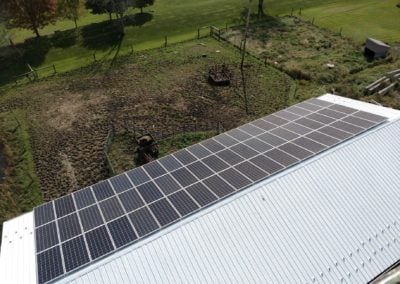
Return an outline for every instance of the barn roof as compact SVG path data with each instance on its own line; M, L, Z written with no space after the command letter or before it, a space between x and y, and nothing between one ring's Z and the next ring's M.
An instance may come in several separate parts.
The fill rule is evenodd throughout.
M183 220L85 267L56 281L60 283L130 283L143 282L150 283L171 282L190 283L219 282L249 282L298 283L331 282L365 283L376 276L400 258L400 226L398 216L400 205L398 198L400 159L400 112L385 108L331 95L324 95L321 100L359 109L389 118L388 122L279 173L196 213ZM0 279L2 283L36 283L35 244L33 230L33 212L5 222L0 260Z

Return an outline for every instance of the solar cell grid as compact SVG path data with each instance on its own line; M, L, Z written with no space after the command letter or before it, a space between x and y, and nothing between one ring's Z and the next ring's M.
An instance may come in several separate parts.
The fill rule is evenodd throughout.
M120 193L133 187L131 183L127 177L126 178L125 174L121 174L123 175L116 176L110 179L110 181L116 193Z
M213 174L213 171L208 168L205 164L200 161L198 161L186 167L199 179L203 179Z
M88 252L86 248L85 242L83 236L78 237L70 240L62 244L62 249L66 272L68 272L72 270L89 262L90 260Z
M241 141L245 140L252 137L251 136L251 135L241 130L236 128L231 130L226 133L227 134L232 137L239 141ZM218 149L220 150L224 149L222 148L223 149Z
M130 190L126 191L119 195L119 199L120 199L123 206L126 212L130 212L134 210L143 206L144 206L144 203L135 188Z
M122 217L109 223L107 225L109 229L111 235L117 248L121 247L137 239L137 237L127 217Z
M242 157L246 159L252 158L258 154L259 154L258 152L249 147L244 144L241 143L231 147L230 149Z
M298 137L299 137L299 135L295 133L285 129L281 127L279 128L277 128L271 131L271 133L279 137L285 141L283 142L289 141L287 140L292 140Z
M250 160L253 164L257 165L258 167L262 169L266 172L270 174L272 174L281 170L284 168L282 165L263 155L258 155L260 156L255 157Z
M171 173L174 178L184 187L185 187L198 181L197 178L186 169L185 168L181 168Z
M252 139L246 141L243 143L261 153L265 152L273 148L272 146L256 138L252 138Z
M244 162L234 167L245 176L254 182L258 181L267 177L269 174L260 169L251 163L247 161Z
M35 232L36 238L36 252L40 252L58 244L59 242L58 234L57 229L56 222L52 222L47 224L40 227L36 228Z
M229 184L233 186L236 190L238 190L247 186L251 184L252 182L247 178L236 170L232 168L230 168L218 174L222 177L222 178L229 182Z
M154 182L150 181L137 187L137 189L140 194L143 198L145 202L149 203L154 201L163 197L163 195L158 188Z
M222 151L218 153L217 152L217 156L223 160L223 161L232 166L233 165L237 164L244 160L244 158L229 149L226 149Z
M190 186L186 189L189 194L202 206L206 206L211 203L217 200L217 197L206 187L201 183L197 183Z
M129 214L129 217L137 232L140 237L144 236L158 229L160 227L159 226L147 207L144 207Z
M55 208L56 210L56 214L58 218L62 217L75 211L77 211L76 210L72 196L73 195L68 195L54 201Z
M281 118L285 119L289 121L293 121L301 117L302 116L283 110L281 111L280 111L274 114L275 115L280 117Z
M246 132L247 133L252 134L250 135L254 136L258 135L264 132L264 130L259 128L259 127L254 126L251 124L248 124L241 126L239 129Z
M286 111L296 114L300 116L305 116L313 112L300 107L293 106L291 107L286 109Z
M150 178L146 173L143 168L136 168L132 170L127 172L127 174L135 186L136 184L136 186L144 183L150 180Z
M62 242L66 240L70 239L81 234L82 232L79 222L78 217L76 213L72 214L57 220L59 230L60 238Z
M49 202L35 208L34 211L35 221L35 225L36 227L47 223L54 220L55 218L53 204L53 202Z
M214 138L216 141L227 147L229 147L233 145L238 143L238 140L235 139L230 136L225 134L221 134ZM210 153L211 155L211 152Z
M85 234L85 237L89 248L90 254L92 259L96 259L112 251L114 248L106 228L105 226L101 226L101 227L95 229Z
M97 205L94 205L79 211L78 214L81 221L82 226L84 230L84 231L88 231L94 228L103 224L103 220Z
M178 191L180 192L175 193L168 197L168 198L181 215L182 216L188 215L189 214L198 209L199 207L187 193L183 191Z
M168 175L165 175L156 179L155 182L166 196L172 193L177 191L182 188L173 178L171 175L167 174Z
M299 135L304 135L311 132L312 130L309 128L296 123L290 123L285 125L284 124L283 128Z
M264 120L268 122L276 125L279 126L283 125L289 122L288 120L284 119L274 115L270 115L265 118L263 118Z
M229 167L230 166L221 159L214 155L212 156L210 156L202 160L207 166L216 172L222 171L223 170Z
M220 143L213 139L209 139L200 143L200 145L201 145L208 149L208 150L212 152L216 152L221 150L224 149L224 146Z
M379 123L383 122L387 120L387 118L373 114L362 111L358 111L354 113L353 112L353 117L354 116L367 120L374 122Z
M279 147L279 149L284 151L289 154L301 160L305 159L313 155L313 153L307 150L292 143L287 143Z
M106 180L94 185L93 186L93 191L97 200L100 201L110 197L114 195L114 192L108 180Z
M35 229L38 270L38 279L43 282L50 281L67 272L76 269L89 262L146 236L192 213L257 182L292 165L304 160L355 135L383 122L386 118L315 99L310 100L229 131L153 162L51 202L35 208ZM49 263L54 260L58 263Z
M176 159L171 155L164 157L158 160L168 171L172 171L181 167L182 167L182 164Z
M203 158L211 154L211 152L201 145L200 144L196 144L188 148L188 151L198 158L199 159Z
M276 125L268 122L262 119L259 119L251 123L252 124L266 131L272 130L273 129L277 127Z
M82 190L78 191L73 194L77 209L81 209L90 205L94 204L96 201L93 195L92 191L90 187L89 187Z
M372 127L376 125L376 123L353 116L347 116L349 117L345 117L342 121L364 128L368 128Z
M43 284L63 274L64 272L62 264L61 253L60 248L61 247L57 246L52 248L37 255L37 262L38 280L39 284Z
M160 176L166 173L166 171L157 160L147 164L143 166L143 169L148 173L151 178L155 178Z
M217 175L215 175L208 178L203 181L206 186L220 198L225 196L233 192L234 192L234 188L227 183Z
M149 205L149 207L152 212L159 222L161 226L164 226L175 221L180 218L179 217L179 216L175 209L171 206L167 199L162 199L160 200L155 202Z
M117 197L113 197L99 203L99 206L104 217L106 221L107 222L116 218L123 215L124 213L123 209Z

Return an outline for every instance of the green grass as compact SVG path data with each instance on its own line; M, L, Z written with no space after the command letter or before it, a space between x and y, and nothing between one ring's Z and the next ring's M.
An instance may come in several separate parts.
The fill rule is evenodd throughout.
M160 47L164 44L164 37L168 34L168 42L173 43L196 38L198 28L210 25L223 26L228 23L240 24L244 8L248 5L248 0L190 0L186 1L170 0L157 0L154 6L145 9L145 17L138 18L138 10L130 9L127 14L131 19L125 28L125 36L121 42L116 35L115 29L108 24L108 15L93 15L85 10L79 22L80 30L76 35L73 30L74 25L72 21L60 20L54 25L49 25L40 31L42 35L47 35L51 37L41 41L37 44L31 42L20 47L19 53L14 50L5 55L6 62L2 62L1 56L5 52L0 49L0 64L3 68L0 72L0 85L10 82L13 77L28 71L26 62L36 68L55 64L58 72L69 71L87 65L93 61L93 53L99 59L109 59L118 54L128 54L133 47L134 51ZM272 15L288 14L293 9L303 8L302 16L308 19L315 17L316 24L338 32L343 27L343 34L361 41L367 36L373 36L389 42L400 41L400 9L396 7L398 0L282 0L270 0L265 2L265 11ZM11 34L14 42L21 42L34 35L31 31L12 29ZM49 75L52 70L43 70L41 76ZM256 12L256 0L251 8ZM203 30L201 34L206 36L207 30ZM51 36L56 31L63 31Z
M6 178L0 186L0 224L6 220L32 210L32 208L42 202L42 196L39 181L36 174L30 143L30 138L28 130L28 126L24 119L24 112L18 111L3 113L0 116L0 137L2 138L0 142L4 143L4 151L7 158Z
M345 0L339 0L331 3L323 4L303 10L302 17L309 19L315 18L315 23L320 26L338 32L342 28L342 34L352 38L359 42L363 42L368 37L373 37L389 43L400 42L400 8L397 8L398 0Z

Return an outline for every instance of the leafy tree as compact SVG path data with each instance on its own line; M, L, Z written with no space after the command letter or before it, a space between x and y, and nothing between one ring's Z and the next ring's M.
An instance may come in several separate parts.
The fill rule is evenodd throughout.
M122 18L126 10L134 5L133 0L86 0L85 3L85 7L90 10L92 14L101 14L108 13L111 21L112 18L112 13L115 13L117 17Z
M78 18L79 20L80 12L80 0L58 0L57 3L57 9L58 15L59 15L67 19L74 21L75 27L78 28L77 23Z
M9 12L9 22L12 26L31 30L35 33L37 37L41 37L40 36L38 29L55 22L56 16L56 0L5 0L6 5Z
M133 6L133 7L138 8L142 11L140 12L143 13L143 8L147 7L148 6L154 5L155 0L132 0L134 1Z

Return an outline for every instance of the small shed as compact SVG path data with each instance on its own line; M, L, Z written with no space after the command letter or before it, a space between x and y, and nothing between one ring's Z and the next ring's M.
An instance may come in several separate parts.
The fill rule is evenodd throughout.
M364 52L366 56L375 59L381 58L385 58L388 54L390 49L390 46L383 42L382 41L371 38L367 38L367 39Z

